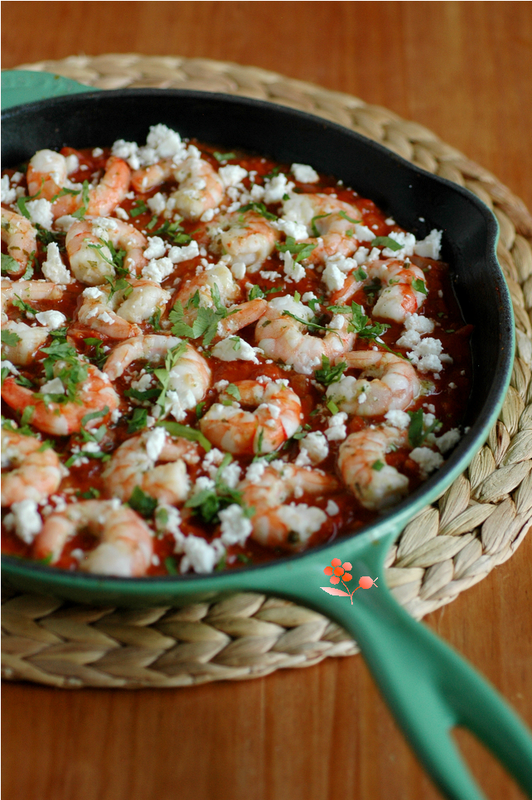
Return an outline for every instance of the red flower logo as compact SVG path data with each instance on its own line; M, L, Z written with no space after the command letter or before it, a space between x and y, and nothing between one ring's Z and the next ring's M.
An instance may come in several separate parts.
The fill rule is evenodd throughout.
M349 582L353 576L347 571L352 569L352 565L348 562L342 563L340 559L336 558L331 560L331 566L328 566L324 569L324 573L330 577L330 583L334 585L340 583L340 580Z

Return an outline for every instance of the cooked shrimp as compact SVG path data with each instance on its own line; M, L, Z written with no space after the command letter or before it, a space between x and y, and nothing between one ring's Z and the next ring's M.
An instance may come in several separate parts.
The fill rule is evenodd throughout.
M339 468L344 482L366 509L381 510L397 503L408 491L409 482L407 477L385 462L386 452L405 443L406 433L390 427L378 429L369 429L350 434L340 446L338 460Z
M17 298L29 304L45 300L61 300L65 292L65 287L48 281L35 280L27 281L11 281L8 279L2 281L2 320L7 322L7 309Z
M58 561L66 543L80 531L87 531L95 537L99 543L96 548L86 554L79 565L79 569L86 572L125 577L137 577L145 575L150 565L153 548L152 533L147 525L135 511L119 504L118 500L112 501L87 500L68 506L64 512L51 514L45 521L42 529L35 539L33 555L38 559L47 559L52 565Z
M337 254L345 256L351 255L357 248L359 243L354 234L354 223L360 222L360 212L353 206L328 195L314 194L300 194L287 199L283 205L283 213L285 219L305 225L310 238L309 239L315 246L308 260L315 263Z
M125 252L123 266L130 272L138 272L148 262L143 253L148 243L146 237L132 225L114 218L102 218L98 217L92 220L85 220L74 223L69 229L65 241L72 271L76 278L83 283L93 286L105 283L106 278L114 278L115 268L109 243L116 249L122 248Z
M191 486L187 471L187 465L199 462L198 444L179 437L170 437L163 427L146 431L124 442L114 453L103 473L108 495L120 498L123 502L128 501L137 485L146 493L164 503L175 505L182 504L188 496Z
M2 475L2 494L1 503L3 507L26 500L32 500L38 503L44 500L58 489L65 471L61 464L57 455L53 449L45 447L40 440L32 436L27 436L14 431L2 429L2 469L6 470Z
M161 160L154 164L140 168L132 172L131 179L132 188L139 193L143 193L148 192L163 182L171 178L176 168L172 157Z
M99 216L104 217L112 213L117 206L125 199L129 186L131 173L128 164L122 159L112 155L107 161L104 174L100 182L95 186L89 189L86 216ZM82 207L83 201L83 194L81 190L76 194L67 194L57 199L52 206L52 211L54 218L73 213Z
M200 421L201 431L211 442L224 451L237 454L268 453L275 451L296 432L300 424L301 403L299 397L282 381L273 381L265 385L252 380L242 380L232 385L237 388L231 396L224 390L220 395L221 403L214 403ZM241 406L255 407L254 411L244 410Z
M37 243L36 237L37 231L30 221L20 214L2 207L1 216L1 240L7 244L8 255L16 261L20 268L11 270L8 273L14 277L18 277L24 273L27 267L31 255L36 251Z
M393 320L397 322L404 322L408 315L417 312L426 299L425 278L423 270L407 261L394 259L371 261L364 268L371 279L377 278L384 284L384 288L379 292L379 296L372 312L374 316ZM424 292L413 288L413 281L420 281L419 286L423 286Z
M241 291L232 274L225 264L221 263L206 269L194 277L184 282L177 294L175 299L180 301L185 311L185 321L190 325L197 315L197 305L191 303L197 292L198 295L198 307L214 308L213 292L216 287L218 291L219 302L226 308L239 297Z
M280 233L270 225L266 219L255 211L235 212L221 216L207 229L211 240L211 248L214 252L228 254L231 258L233 264L238 263L244 265L249 273L253 273L258 271L263 263L273 251L276 243L280 238Z
M163 362L169 355L173 364L169 369L163 414L171 414L179 421L185 418L187 410L194 408L204 397L211 383L211 370L206 360L189 344L176 337L162 334L150 334L129 339L113 348L104 366L104 371L111 380L115 380L122 375L126 368L136 360L148 361L152 364ZM177 357L174 363L171 350Z
M194 156L190 156L175 169L174 176L179 185L179 189L170 196L175 200L176 209L187 219L198 219L205 211L218 207L224 196L224 185L218 174L208 161Z
M419 395L420 389L420 382L415 369L407 360L389 353L371 350L367 351L358 350L343 355L342 360L350 367L364 370L358 380L351 376L345 376L339 382L331 384L327 390L327 395L338 407L341 411L360 416L375 416L384 414L390 410L406 410Z
M47 340L50 332L50 328L44 326L32 327L23 322L8 321L2 324L2 331L7 331L19 338L14 344L8 344L2 341L2 357L8 360L12 363L18 366L26 366L33 363L36 353L43 347Z
M310 322L314 315L310 308L288 296L283 296L269 301L267 310L257 324L255 331L256 341L267 357L290 365L300 374L310 374L316 369L322 366L322 360L324 356L333 361L342 356L353 347L356 337L354 333L348 332L350 316L341 314L335 315L328 325L323 338L311 335L304 323L293 317Z
M223 338L232 335L251 324L259 320L265 314L267 307L267 302L263 299L258 298L242 303L229 309L230 314L218 323L218 334Z
M29 195L34 196L36 195L49 201L61 191L66 185L68 172L66 159L61 153L46 149L37 152L31 159L28 166L26 175Z
M59 436L66 436L80 431L83 425L83 418L88 414L95 411L104 411L107 406L109 414L119 406L119 398L106 376L94 366L80 362L76 367L76 376L79 380L75 393L75 398L64 402L45 402L46 390L53 395L61 394L67 397L67 390L60 377L53 378L53 386L49 390L46 385L37 391L18 384L12 375L6 378L2 387L2 397L10 407L22 413L27 408L32 408L31 424L42 432ZM57 361L59 376L62 368L67 369L64 362Z
M239 484L238 488L242 493L242 502L255 510L251 520L253 527L251 537L264 546L289 550L300 550L305 547L309 538L320 529L327 519L325 512L320 508L305 504L285 503L291 498L298 498L308 494L316 497L329 495L340 490L340 485L336 478L316 470L286 464L280 471L270 466L266 467L258 483L253 483L246 479Z
M163 312L170 297L170 293L161 288L159 284L154 281L144 280L130 280L125 288L113 292L110 286L91 287L83 291L83 301L77 312L77 317L79 322L114 339L123 339L142 334L137 323L144 321L150 317L158 310Z

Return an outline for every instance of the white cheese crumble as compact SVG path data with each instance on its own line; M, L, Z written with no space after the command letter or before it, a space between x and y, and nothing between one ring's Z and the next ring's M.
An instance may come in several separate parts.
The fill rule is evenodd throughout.
M199 248L198 243L193 239L189 244L182 246L175 246L171 247L168 253L169 258L173 264L176 264L193 259L199 255Z
M15 530L18 537L27 544L32 544L36 536L42 530L42 521L37 509L37 504L35 500L27 499L11 505L11 509L14 519Z
M145 258L150 259L156 259L160 258L164 256L166 252L166 244L163 239L157 236L154 236L150 238L148 247L144 250L143 254Z
M434 438L435 443L441 453L446 453L453 449L459 443L461 436L459 429L454 428L439 437Z
M330 293L336 291L343 287L347 276L342 272L334 261L328 260L325 268L322 274L322 277Z
M10 187L10 181L8 175L4 175L1 180L1 202L9 205L15 202L17 198L17 194L15 189Z
M241 183L242 180L248 176L247 170L237 165L228 165L220 168L218 174L225 188L231 187Z
M332 516L333 516L337 515L340 511L340 509L336 502L332 501L334 500L329 500L326 507L326 511L327 515Z
M347 420L348 415L344 412L339 412L328 419L328 428L325 432L326 438L330 441L340 441L346 439L347 433L345 423Z
M327 440L325 435L318 431L314 431L307 434L299 443L301 453L306 453L310 461L313 465L320 463L328 456L329 448Z
M235 503L218 512L221 524L221 540L224 545L228 546L236 544L241 545L245 543L252 531L252 523L246 516L243 508Z
M164 448L166 440L166 431L164 427L156 427L147 435L145 443L146 453L149 459L156 463Z
M261 352L258 348L254 348L244 340L237 336L231 336L217 343L212 349L212 354L217 358L225 362L241 360L244 361L250 361L256 364L259 363L256 353Z
M423 257L431 258L436 260L440 259L442 236L442 232L435 229L433 229L424 239L417 242L414 248L414 251L416 255Z
M314 533L318 531L327 519L327 515L322 509L304 504L298 504L292 503L289 505L283 505L278 508L277 514L281 521L292 531L298 534L300 543L304 544L310 537Z
M47 245L46 258L42 265L42 271L47 280L57 284L66 284L71 282L72 278L69 270L63 263L60 254L59 248L57 244L53 242Z
M282 201L285 194L289 194L294 187L294 182L289 182L285 174L281 173L270 179L266 179L265 184L264 201L266 204L280 202Z
M40 389L40 394L65 394L65 388L60 378L59 377L55 377L42 385Z
M319 179L319 175L311 166L294 162L291 166L291 171L298 182L309 184L316 183Z
M63 325L67 318L64 314L56 310L48 310L50 311L38 312L35 316L36 320L41 324L53 330L60 328Z
M146 202L151 212L155 215L160 215L164 212L166 208L166 204L168 199L167 196L160 192L158 192L153 196L149 198Z
M426 447L418 447L411 451L410 458L419 465L421 477L425 478L432 472L437 469L443 464L444 460L441 455Z
M174 264L169 257L164 257L158 259L152 258L147 265L144 266L142 270L142 275L144 278L156 281L160 283L172 273L174 269Z
M33 224L38 224L49 231L53 223L52 205L47 199L37 199L26 202L26 208L30 216L30 219Z
M382 251L382 255L393 258L403 258L413 255L416 242L415 236L412 233L398 232L393 231L387 236L401 245L401 250L394 250L386 246Z
M293 281L298 282L304 278L306 274L305 268L299 263L294 260L290 252L287 251L279 255L284 264L283 270L287 281L289 282Z
M225 553L225 549L220 539L215 539L210 545L205 539L192 535L188 535L184 540L179 551L185 554L181 561L180 568L180 573L186 573L191 567L197 574L206 574L212 572L215 566Z
M255 485L260 483L262 477L267 466L266 462L262 460L260 460L251 463L248 467L246 473L246 480L250 483Z

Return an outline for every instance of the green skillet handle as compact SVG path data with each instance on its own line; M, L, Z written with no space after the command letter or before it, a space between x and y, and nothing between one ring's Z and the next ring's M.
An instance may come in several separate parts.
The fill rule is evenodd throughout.
M342 625L358 642L364 658L388 704L420 760L446 797L456 800L481 800L484 796L473 780L450 734L452 728L457 725L465 726L481 740L506 767L528 795L532 798L532 738L524 725L493 688L450 648L423 626L413 620L394 599L382 582L379 587L366 590L359 588L353 596L352 606L348 597L325 597L325 602L320 603L321 610ZM384 576L382 564L375 557L372 572L357 572L357 563L353 565L353 577L365 574ZM328 583L325 575L322 586Z
M94 91L94 89L67 78L51 73L26 70L13 70L2 72L2 111L14 106L45 99L72 94Z

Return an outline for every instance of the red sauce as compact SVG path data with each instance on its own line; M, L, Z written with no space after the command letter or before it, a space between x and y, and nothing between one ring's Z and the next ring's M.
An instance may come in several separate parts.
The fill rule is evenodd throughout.
M432 405L435 417L442 423L438 435L460 425L470 387L469 326L464 324L452 288L448 265L438 261L413 255L411 262L423 270L428 295L418 313L435 321L434 335L452 360L439 375L420 375L432 383L429 395L421 395L408 409L409 413ZM106 428L99 444L104 457L77 464L71 454L84 443L81 435L55 436L32 431L42 439L50 441L63 463L69 464L69 471L50 503L42 502L39 507L44 519L55 508L76 500L108 497L106 482L102 474L109 456L130 436L133 409L145 407L151 414L151 404L137 405L127 395L132 379L144 364L135 361L113 385L120 396L120 418L113 422L109 415L101 419ZM219 397L215 385L223 379L231 384L265 375L272 380L285 379L301 401L301 431L326 431L330 412L324 405L324 388L316 383L314 377L283 369L282 365L260 356L258 365L249 361L226 362L209 357L213 381L199 408L189 410L180 424L198 429L198 419ZM248 173L242 183L248 191L253 183L263 185L265 177L277 172L288 175L298 193L334 195L353 207L360 222L380 238L402 230L371 202L329 176L320 176L319 182L308 184L297 183L289 167L259 156L238 153L226 163L241 165ZM30 301L34 311L60 310L66 317L66 340L82 355L101 367L107 350L116 345L116 341L78 321L77 315L86 285L73 279L60 300ZM313 292L320 299L327 295L319 269L307 269L303 280L286 284L279 252L275 249L258 271L238 280L241 302L247 299L247 286L252 283L265 293L267 299L288 294ZM340 513L327 516L326 522L308 540L307 547L324 543L366 524L376 517L343 487L336 492L319 498L304 494L295 501L325 509L329 500L336 502ZM169 179L145 193L130 192L119 206L128 216L128 222L140 231L167 239L164 216L153 216L146 202L157 193L170 194L176 189L175 181ZM201 255L176 265L172 273L160 284L173 295L160 319L137 323L143 334L157 333L173 308L176 288L195 276L205 256ZM145 520L154 532L153 548L155 556L147 574L160 575L179 570L180 554L175 555L175 536L156 533L152 515ZM286 551L262 546L251 537L242 545L229 545L220 567L233 568L274 558ZM110 151L75 150L66 146L60 152L65 156L76 156L80 167L68 177L72 184L103 175ZM68 540L55 566L65 569L78 569L80 551L88 552L99 544L95 536L85 528ZM402 447L386 455L386 463L407 475L411 491L422 482L418 464L409 457L411 447ZM211 540L220 533L219 523L206 523L191 509L182 509L181 533ZM181 232L192 237L213 264L219 258L210 252L209 222L181 218ZM2 526L2 552L32 559L35 546L23 542L13 525ZM17 367L22 378L35 384L42 376L46 354L39 349L29 364ZM382 336L386 348L404 353L396 343L404 332L403 325L385 320L390 326ZM337 458L341 441L329 441L329 454L317 467L338 476ZM370 425L381 426L385 418L353 416L347 422L347 433L355 433ZM33 279L43 279L42 265L46 258L46 237L39 237L33 263ZM279 457L291 463L299 453L299 440L291 439L279 450ZM217 170L220 165L214 154L217 149L196 143L205 159ZM362 287L351 299L370 312L372 299ZM28 322L28 317L18 306L7 304L8 319ZM5 403L4 412L8 420L21 425L21 412ZM255 323L237 332L240 337L254 346ZM235 456L245 474L254 454ZM200 463L189 467L191 482L204 473ZM270 214L282 214L280 202L267 205ZM64 235L56 231L55 239L64 253ZM354 349L368 349L368 340L358 339ZM16 170L8 169L3 172L11 178ZM263 272L279 273L274 280ZM199 339L193 342L200 350L204 349ZM359 371L350 369L345 373L356 376ZM382 348L372 340L369 346Z

